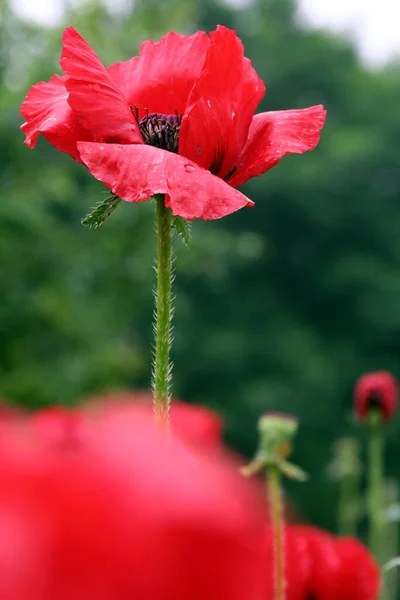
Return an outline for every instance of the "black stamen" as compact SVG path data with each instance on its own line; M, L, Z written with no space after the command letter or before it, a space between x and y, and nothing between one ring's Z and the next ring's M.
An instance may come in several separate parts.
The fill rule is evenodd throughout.
M171 152L178 153L179 134L182 118L176 111L176 115L169 115L153 113L149 114L148 109L145 108L146 116L138 122L141 133L145 144L151 145Z

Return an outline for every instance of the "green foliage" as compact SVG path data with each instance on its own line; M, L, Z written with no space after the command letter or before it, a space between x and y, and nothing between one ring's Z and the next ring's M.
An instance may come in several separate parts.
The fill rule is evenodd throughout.
M81 220L82 225L90 227L95 229L102 225L110 216L116 208L121 200L121 199L112 194L105 199L99 203L97 205L92 211Z
M191 232L191 228L190 224L188 220L182 217L178 216L173 216L172 220L173 226L184 244L188 246L190 238Z
M308 31L298 26L292 2L285 0L256 0L244 9L233 9L214 0L139 0L133 14L113 15L96 3L87 3L66 18L90 41L106 64L133 56L144 38L157 38L171 28L185 33L214 27L219 22L236 28L268 91L259 110L277 110L325 103L329 114L319 147L312 153L284 158L270 173L247 184L244 191L257 205L217 222L195 222L189 252L177 243L175 342L173 348L175 396L208 404L225 414L228 441L251 456L256 446L256 425L259 415L272 409L295 414L301 422L293 459L312 475L309 484L288 489L308 517L318 524L334 526L334 487L325 474L334 438L354 434L351 418L351 394L354 381L362 371L386 368L399 375L400 337L400 199L400 69L394 65L376 72L362 66L349 42L321 31ZM60 31L22 24L6 9L0 23L0 186L2 192L0 206L0 395L32 407L53 402L73 403L88 394L108 388L149 386L150 380L154 272L151 267L155 256L154 203L120 203L106 227L93 232L81 226L80 219L101 198L105 188L88 174L85 168L40 139L34 152L23 146L19 106L29 86L59 71ZM389 439L389 473L396 475L400 425L392 424Z

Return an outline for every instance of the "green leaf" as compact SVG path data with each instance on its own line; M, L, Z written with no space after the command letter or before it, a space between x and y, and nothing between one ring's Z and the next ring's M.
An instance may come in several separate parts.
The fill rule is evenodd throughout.
M101 226L107 218L108 218L118 205L121 199L112 194L101 202L86 216L81 220L82 225L87 226L91 228L97 228Z
M190 238L190 234L191 226L188 220L182 217L178 216L173 216L172 220L172 224L178 234L182 240L185 245L188 246Z
M282 461L279 465L281 472L289 478L295 480L302 482L306 481L308 479L308 475L299 467L293 464L286 461Z

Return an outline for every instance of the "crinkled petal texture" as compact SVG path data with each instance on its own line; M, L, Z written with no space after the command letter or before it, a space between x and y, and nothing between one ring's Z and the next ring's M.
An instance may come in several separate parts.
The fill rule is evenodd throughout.
M128 61L116 63L108 67L109 74L130 105L139 109L140 117L144 116L145 109L150 113L175 114L176 110L180 115L184 112L189 94L201 70L210 41L209 36L204 32L200 31L191 36L182 35L172 32L161 38L160 42L147 41L143 42L140 48L140 56L134 57Z
M25 143L32 149L35 145L38 137L41 132L46 139L60 151L68 153L76 160L80 160L77 145L77 140L88 141L94 140L91 133L80 123L68 103L68 92L65 86L66 77L55 75L47 82L41 82L31 87L21 107L21 114L27 121L20 127L26 134Z
M326 111L321 104L310 108L261 113L254 116L251 122L248 137L238 159L235 172L228 179L229 184L236 187L244 183L252 177L261 175L276 165L283 156L294 153L301 154L316 147L320 138L320 132L324 124Z
M126 99L116 85L96 54L82 37L78 34L74 28L70 27L64 31L62 40L63 48L60 63L64 72L68 77L65 84L69 93L68 102L81 124L91 132L95 141L106 141L110 139L128 144L143 143L138 125Z
M118 196L127 201L134 202L146 200L154 194L166 194L165 204L172 209L173 214L189 219L199 218L206 219L217 219L253 203L245 196L220 179L191 161L179 155L146 145L128 145L88 143L78 143L81 158L93 175L107 186Z
M398 385L396 379L390 372L383 371L372 373L367 373L360 377L357 382L354 393L354 404L356 416L362 421L366 419L370 408L379 408L385 420L388 421L392 418L396 410L398 403Z
M175 600L253 600L259 598L264 558L262 543L262 511L249 483L242 480L225 456L209 456L175 438L167 439L157 433L151 414L133 409L86 420L85 439L80 446L49 452L34 428L1 426L0 449L0 474L3 482L0 488L0 598L4 600L123 600L129 598Z
M253 114L265 91L264 85L248 59L244 58L243 46L235 32L219 25L217 30L210 33L210 43L202 69L190 93L182 121L179 145L179 153L196 162L203 167L223 178L229 173L246 139Z

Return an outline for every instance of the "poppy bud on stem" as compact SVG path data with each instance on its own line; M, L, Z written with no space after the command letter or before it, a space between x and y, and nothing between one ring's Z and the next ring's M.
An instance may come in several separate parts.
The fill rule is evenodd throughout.
M368 474L368 493L367 497L369 524L369 546L381 566L385 561L385 502L383 490L384 482L384 435L385 425L391 421L395 414L398 402L398 386L395 377L387 371L379 371L372 373L365 373L357 380L354 392L354 406L356 418L362 423L366 425L367 432Z
M298 467L288 462L287 458L292 450L291 441L297 431L298 425L297 420L289 415L277 413L266 413L260 419L258 425L260 436L259 449L253 461L241 470L243 475L249 476L263 469L266 469L270 515L274 536L274 600L285 600L285 558L284 535L284 523L281 481L281 475L283 474L293 479L304 481L306 477L305 473Z
M154 412L157 423L168 431L169 425L170 385L172 365L170 361L172 302L171 292L172 284L172 217L170 209L165 207L164 196L156 195L157 209L157 233L158 245L156 271L157 279L154 329L155 341L155 356L153 364L152 383L154 403Z

